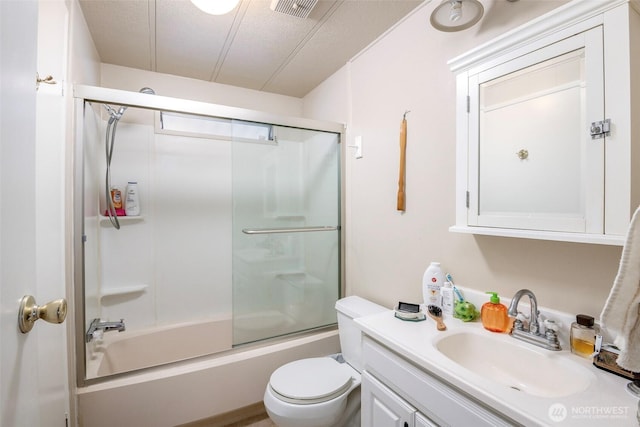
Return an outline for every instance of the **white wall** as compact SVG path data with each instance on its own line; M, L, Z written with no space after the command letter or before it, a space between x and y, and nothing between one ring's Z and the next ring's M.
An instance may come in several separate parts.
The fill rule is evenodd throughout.
M69 48L68 55L69 81L73 84L98 85L100 80L100 59L99 57L80 7L77 0L66 0L67 6L69 10Z
M151 87L159 95L206 102L223 105L262 111L289 116L302 116L302 100L294 97L279 95L199 80L119 66L102 63L100 87L137 91L143 87Z
M520 288L530 288L535 292L541 305L569 312L599 315L616 274L621 248L605 246L454 234L447 230L455 221L455 80L446 63L450 59L512 28L561 5L564 1L521 0L513 3L502 0L484 1L485 17L475 26L459 33L441 33L430 27L429 16L436 2L424 5L409 16L398 26L362 52L342 69L304 98L304 112L311 118L347 122L349 144L357 134L363 137L363 158L356 160L350 148L346 154L346 195L347 293L360 295L390 307L399 300L421 302L421 277L430 260L440 261L458 284L511 297ZM406 189L407 209L405 213L396 212L400 123L405 110L411 111L408 115L408 133Z

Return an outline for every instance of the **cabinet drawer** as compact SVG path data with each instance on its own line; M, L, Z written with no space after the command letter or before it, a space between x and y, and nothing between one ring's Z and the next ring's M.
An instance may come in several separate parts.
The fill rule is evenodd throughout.
M363 345L364 369L398 394L409 403L440 425L485 427L506 426L518 425L514 421L503 418L489 408L454 389L442 381L430 375L368 337L364 337Z

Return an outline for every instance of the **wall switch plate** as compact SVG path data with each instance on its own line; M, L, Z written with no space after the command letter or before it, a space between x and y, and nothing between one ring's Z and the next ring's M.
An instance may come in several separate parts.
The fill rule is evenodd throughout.
M356 159L362 158L363 157L362 152L362 136L359 135L354 137L354 144L352 145L348 145L348 147L355 148L355 152L354 155Z

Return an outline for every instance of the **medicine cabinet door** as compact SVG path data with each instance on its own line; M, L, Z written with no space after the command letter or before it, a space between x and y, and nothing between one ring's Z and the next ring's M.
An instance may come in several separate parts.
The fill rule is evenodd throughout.
M602 139L592 140L589 130L590 122L604 119L602 28L598 27L485 69L477 69L469 74L469 194L468 225L474 226L583 233L603 233L604 178L604 143Z

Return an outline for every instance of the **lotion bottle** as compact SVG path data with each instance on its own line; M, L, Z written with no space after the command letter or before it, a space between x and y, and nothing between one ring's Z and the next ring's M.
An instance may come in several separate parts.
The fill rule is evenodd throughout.
M484 328L493 332L506 332L509 326L509 321L508 310L505 305L500 303L500 298L496 292L486 292L491 295L490 301L482 305L481 312L481 318Z
M444 280L444 276L439 262L432 262L426 270L423 276L423 293L424 303L426 306L433 305L441 307L441 296L440 289Z

